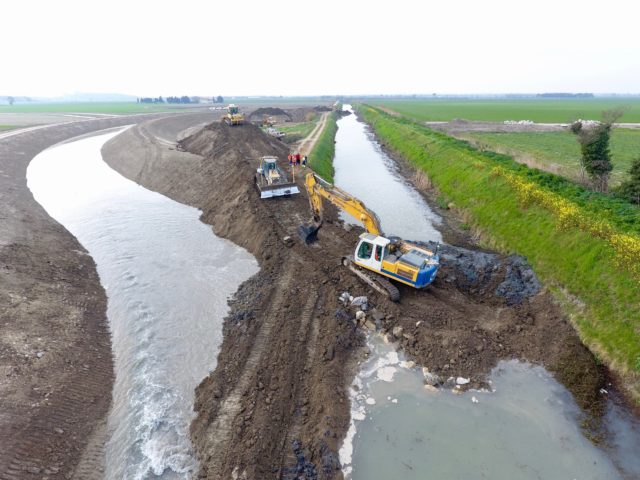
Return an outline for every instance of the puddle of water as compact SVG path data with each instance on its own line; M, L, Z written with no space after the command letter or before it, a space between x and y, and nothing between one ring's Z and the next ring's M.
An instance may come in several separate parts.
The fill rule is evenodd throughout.
M215 367L217 354L222 340L222 321L228 310L226 300L242 282L258 271L257 262L248 252L214 235L210 227L199 221L200 211L143 188L118 174L102 161L100 147L119 132L106 134L54 147L40 154L31 163L27 173L28 185L37 201L58 221L74 234L95 260L100 278L108 296L108 316L111 327L116 376L108 425L111 436L107 445L107 479L190 478L197 469L188 434L195 387Z
M514 361L501 362L490 376L494 392L471 391L461 394L442 389L432 391L424 388L422 372L415 368L407 368L392 345L385 344L379 335L372 335L368 342L373 354L362 366L352 388L353 425L350 432L353 436L353 447L346 443L340 453L347 478L352 480L402 478L407 480L431 478L438 479L573 479L588 480L621 478L611 460L583 436L577 422L579 411L569 392L543 369Z
M427 241L443 241L440 233L433 225L440 224L440 218L434 213L416 190L399 174L396 164L382 149L367 125L359 121L354 114L342 118L338 122L334 163L335 173L334 178L335 184L362 201L379 216L383 230L387 236L399 236L406 240ZM342 216L344 220L350 223L357 224L350 216ZM345 105L343 109L351 111L350 105Z

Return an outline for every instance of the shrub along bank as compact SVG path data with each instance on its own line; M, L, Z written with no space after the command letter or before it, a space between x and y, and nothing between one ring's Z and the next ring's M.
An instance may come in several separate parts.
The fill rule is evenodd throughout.
M629 203L587 190L565 179L518 164L510 157L477 150L467 143L428 129L408 119L393 117L378 109L360 104L359 111L385 145L427 174L446 203L453 202L480 232L486 244L503 252L524 255L540 277L564 306L585 343L604 362L621 376L636 398L640 402L640 277L638 273L640 258L640 208Z

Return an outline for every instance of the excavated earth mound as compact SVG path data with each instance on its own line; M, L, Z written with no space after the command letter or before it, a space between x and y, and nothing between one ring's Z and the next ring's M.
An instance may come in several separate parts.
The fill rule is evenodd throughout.
M167 129L162 120L135 127L110 141L103 149L104 159L116 169L149 188L201 209L203 221L212 225L215 233L249 250L260 262L261 271L242 285L230 303L231 310L224 323L224 339L216 368L197 388L191 436L201 465L200 478L219 479L296 478L315 479L341 479L337 452L349 424L348 386L363 351L363 333L354 320L355 312L343 306L338 297L344 291L369 297L369 329L375 324L411 356L440 377L471 376L471 386L483 385L484 375L502 359L518 358L546 365L576 394L579 404L593 409L602 377L591 355L581 344L572 327L544 291L522 259L455 247L442 247L443 266L435 283L423 292L400 286L402 300L396 304L378 294L339 264L341 256L352 252L360 230L343 228L332 208L327 208L325 224L315 245L308 247L296 238L297 227L311 216L301 179L304 170L295 172L302 194L287 198L260 200L254 185L254 174L260 155L275 155L284 161L287 148L252 125L230 127L214 123L181 141L178 151L154 137L154 131ZM285 161L280 165L291 173Z
M282 120L287 121L292 121L292 117L290 113L280 108L274 107L264 107L254 110L249 116L249 122L261 122L264 118L266 116L278 117Z

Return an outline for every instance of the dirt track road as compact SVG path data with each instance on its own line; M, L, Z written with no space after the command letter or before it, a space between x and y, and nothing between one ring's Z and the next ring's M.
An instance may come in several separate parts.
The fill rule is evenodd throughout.
M316 125L312 131L300 144L298 150L301 155L309 155L313 149L325 127L330 112L324 112Z

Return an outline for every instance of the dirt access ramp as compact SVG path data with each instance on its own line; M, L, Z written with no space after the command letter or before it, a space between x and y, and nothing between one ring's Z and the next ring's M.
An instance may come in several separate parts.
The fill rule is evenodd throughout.
M103 430L110 403L113 372L109 331L106 316L106 299L92 259L72 235L50 217L34 199L26 183L26 170L33 157L50 146L77 136L109 128L149 120L150 116L83 121L16 132L0 141L0 314L0 479L42 479L86 478L101 472L100 444L93 441ZM78 464L92 442L98 455L88 471L79 471Z
M583 388L590 403L601 379L595 363L546 293L540 293L534 277L522 259L448 246L443 255L446 261L434 285L424 292L401 287L403 299L396 305L381 297L339 265L339 257L353 250L359 230L344 230L330 208L318 244L309 248L296 240L296 227L310 216L306 195L260 201L253 179L258 157L266 154L286 159L287 147L253 126L229 127L214 123L180 142L180 148L192 153L178 152L155 138L155 132L169 129L164 119L137 126L109 142L102 151L109 164L146 186L203 210L202 220L212 225L215 233L245 247L259 259L261 271L242 285L230 303L231 310L224 324L224 338L216 369L197 388L192 437L201 465L200 477L213 479L246 478L320 479L341 478L337 452L350 420L347 387L353 376L353 364L362 354L363 336L353 321L354 311L342 305L337 298L344 291L370 297L369 328L378 327L423 365L428 366L444 384L449 376L472 377L471 385L482 385L486 374L500 359L519 358L541 363L567 375L565 381L577 392Z

